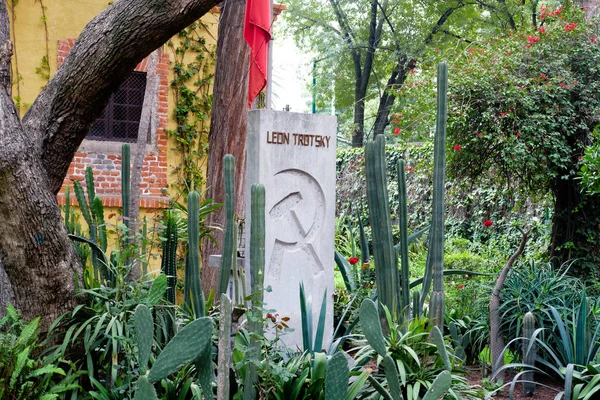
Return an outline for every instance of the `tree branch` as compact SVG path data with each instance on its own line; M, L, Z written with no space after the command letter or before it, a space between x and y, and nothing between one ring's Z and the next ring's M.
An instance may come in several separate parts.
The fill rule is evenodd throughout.
M23 119L24 128L35 144L34 151L42 157L43 165L48 174L50 188L54 193L58 192L70 163L78 147L87 134L91 124L102 112L110 96L141 60L172 37L179 31L199 18L217 4L218 0L117 0L114 4L98 15L85 27L71 51L54 76L36 99Z

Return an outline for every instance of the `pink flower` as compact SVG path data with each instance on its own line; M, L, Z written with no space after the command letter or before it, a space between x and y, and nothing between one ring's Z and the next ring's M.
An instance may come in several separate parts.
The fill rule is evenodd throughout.
M500 113L501 117L502 117L506 116L506 112L502 112Z
M461 145L458 144L454 146L454 151L459 151L461 149Z
M517 138L518 137L521 137L521 134L520 133L516 133Z
M483 224L485 227L489 227L493 225L493 222L492 221L488 219L489 220L484 221Z
M545 32L545 28L544 27L540 27L538 31L540 33L544 33Z
M465 286L463 285L457 285L457 290L461 290L464 289Z
M414 168L409 166L406 166L405 169L406 171L410 172L414 171Z
M483 135L483 133L482 132L478 132L477 135L478 137L482 137Z
M397 129L396 127L394 131L394 135L398 136L396 135L400 134L401 130L399 127Z
M547 75L542 73L540 77L540 79L544 80L549 78L548 77Z
M529 35L527 39L530 45L532 45L539 41L540 39L539 37L535 36Z
M351 265L354 265L358 263L359 261L360 260L356 257L350 257L348 260Z
M590 37L590 40L593 44L596 40L596 38L594 37Z

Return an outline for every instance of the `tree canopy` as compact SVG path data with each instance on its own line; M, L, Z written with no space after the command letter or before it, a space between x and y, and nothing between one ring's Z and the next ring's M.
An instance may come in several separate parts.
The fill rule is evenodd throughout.
M551 9L541 6L537 28L498 37L472 46L457 59L451 69L450 97L449 138L452 147L449 170L456 176L474 179L493 179L507 184L518 183L518 190L525 191L533 196L551 192L554 200L553 236L550 253L563 261L581 256L580 266L596 258L596 252L589 244L597 241L598 207L598 195L583 195L578 175L585 148L595 140L592 133L600 118L600 48L597 41L598 29L595 23L586 22L582 11L573 7Z

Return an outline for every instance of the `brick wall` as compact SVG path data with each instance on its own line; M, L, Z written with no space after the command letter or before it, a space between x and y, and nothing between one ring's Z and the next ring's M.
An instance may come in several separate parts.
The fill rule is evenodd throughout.
M85 177L85 171L88 166L92 166L94 174L96 194L102 201L104 206L121 207L121 166L120 143L91 141L85 140L70 165L62 187L57 197L59 205L63 205L65 201L64 191L67 186L72 186L74 180L83 181ZM157 70L159 81L157 130L152 141L152 145L148 145L142 168L140 203L140 208L163 208L168 201L167 197L163 196L163 190L167 185L167 136L165 132L168 121L168 85L169 55L160 52ZM60 66L74 44L75 39L59 40L57 61ZM144 59L134 70L140 72L147 72L147 59ZM71 195L71 203L76 204L75 198ZM132 144L132 155L134 151L135 144Z

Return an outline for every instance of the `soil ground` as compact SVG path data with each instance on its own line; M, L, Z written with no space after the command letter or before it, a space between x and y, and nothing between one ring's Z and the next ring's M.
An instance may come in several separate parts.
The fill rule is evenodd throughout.
M562 391L562 386L556 382L550 381L547 379L541 379L537 382L541 383L536 386L536 390L534 396L528 397L524 396L521 384L517 384L514 391L513 400L523 400L527 399L544 400L553 400L558 392ZM481 369L474 367L467 368L467 381L472 385L481 385L482 378ZM489 399L498 400L510 400L509 391L510 387L508 385ZM506 382L510 382L511 377L510 376Z

